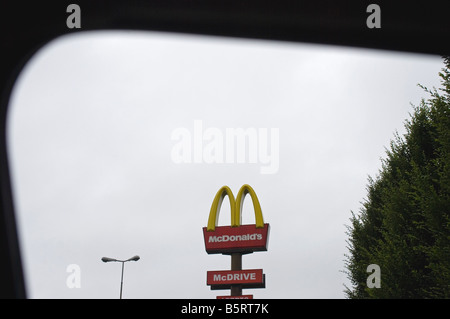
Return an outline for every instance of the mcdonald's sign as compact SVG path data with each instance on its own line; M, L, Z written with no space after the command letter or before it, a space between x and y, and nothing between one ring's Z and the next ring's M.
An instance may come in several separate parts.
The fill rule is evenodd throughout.
M241 295L239 296L217 296L216 299L253 299L253 295Z
M246 184L239 189L236 199L228 186L224 186L217 192L212 204L209 216L207 227L203 227L206 253L211 254L215 254L219 253L226 254L239 252L244 253L248 253L256 251L267 251L268 238L269 232L269 224L264 222L259 201L252 187ZM245 197L248 193L252 200L255 213L255 224L241 225L241 213ZM217 226L218 219L222 202L226 195L230 201L231 213L231 226Z
M212 290L225 289L230 289L231 285L236 284L240 284L244 287L241 288L265 288L265 276L262 269L250 269L246 270L229 271L227 270L211 271L207 271L207 285L210 285Z

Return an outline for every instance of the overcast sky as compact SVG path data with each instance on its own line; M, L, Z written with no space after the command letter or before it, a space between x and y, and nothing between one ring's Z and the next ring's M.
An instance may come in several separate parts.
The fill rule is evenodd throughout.
M123 298L214 298L230 291L211 291L206 282L207 270L230 270L230 257L205 253L202 230L206 223L213 198L221 186L228 185L236 193L242 184L251 184L259 198L265 221L271 225L268 251L243 256L243 269L262 268L266 276L266 288L243 290L257 298L344 298L344 284L350 284L343 272L346 249L346 228L352 211L358 212L366 195L367 177L376 175L394 132L404 133L404 122L425 93L416 84L439 87L438 73L443 65L440 57L328 46L142 32L87 32L63 37L52 42L37 53L23 70L13 92L8 119L8 138L13 186L28 293L31 298L119 298L121 263L102 263L101 256L123 259L139 254L140 261L125 263ZM244 161L220 162L219 155L227 156L225 132L241 129L257 133L258 145L249 142ZM80 288L69 288L67 266L79 265ZM243 223L255 223L251 201L248 197L244 204ZM230 224L229 203L225 200L218 224ZM213 151L194 161L195 141L201 141L202 151ZM268 165L265 150L276 170L263 174L261 168ZM193 160L179 163L175 154L185 157L189 147ZM256 159L250 160L251 149L258 150Z

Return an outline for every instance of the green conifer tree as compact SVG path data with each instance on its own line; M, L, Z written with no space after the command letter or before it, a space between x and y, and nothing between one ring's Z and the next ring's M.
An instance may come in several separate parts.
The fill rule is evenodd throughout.
M397 134L391 142L379 174L375 180L369 178L366 198L358 216L352 213L351 223L348 227L348 245L349 253L346 257L346 272L353 286L345 290L348 298L450 298L450 57L444 57L445 66L440 73L442 88L430 90L421 86L430 96L427 100L422 99L419 106L415 108L410 120L405 123L406 133L402 138ZM365 271L370 264L380 265L381 275L381 288L368 288L366 281L369 274Z

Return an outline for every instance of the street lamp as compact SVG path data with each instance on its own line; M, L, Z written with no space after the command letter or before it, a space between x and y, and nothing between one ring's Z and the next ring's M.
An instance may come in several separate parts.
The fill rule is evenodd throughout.
M107 257L102 257L101 260L106 263L109 262L121 262L122 264L121 282L120 293L120 299L122 299L123 278L124 268L124 263L130 261L137 261L141 258L137 255L134 256L126 260L119 260Z

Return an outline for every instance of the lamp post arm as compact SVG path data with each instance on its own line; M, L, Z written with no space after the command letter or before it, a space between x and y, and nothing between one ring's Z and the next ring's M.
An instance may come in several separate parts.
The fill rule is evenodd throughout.
M102 257L101 260L106 263L109 262L121 262L122 264L121 278L120 295L120 299L122 299L123 281L124 267L124 263L130 261L137 261L141 258L137 255L134 256L126 260L120 260L112 258L106 257Z

